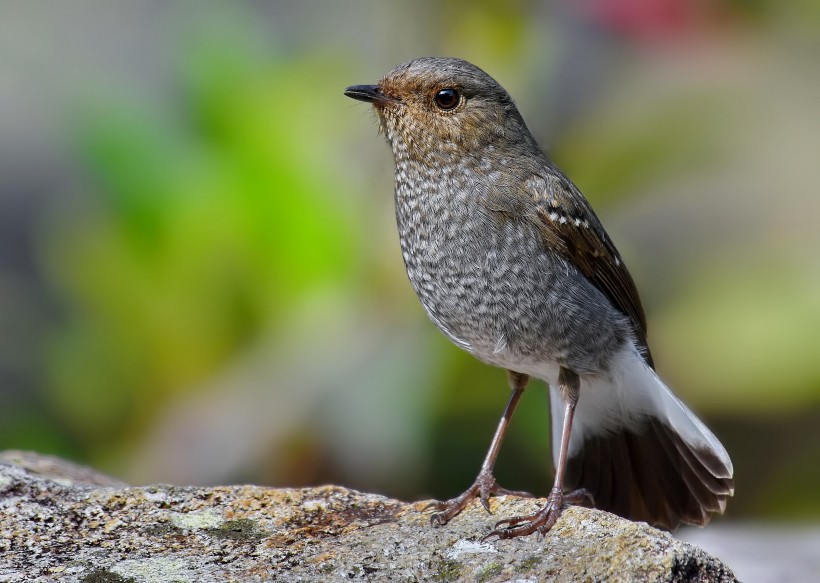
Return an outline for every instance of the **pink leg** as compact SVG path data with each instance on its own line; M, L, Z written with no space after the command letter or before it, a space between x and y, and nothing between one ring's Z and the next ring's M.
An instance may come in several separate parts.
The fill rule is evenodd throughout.
M508 490L498 485L492 473L497 458L512 415L529 380L528 376L508 370L508 376L512 391L510 398L496 430L489 449L476 480L471 487L458 497L442 502L433 502L427 507L438 511L431 516L431 523L435 525L444 525L461 512L469 503L472 499L478 497L483 507L490 513L489 499L490 495L511 495L525 497L533 497L526 492Z
M569 443L574 412L578 400L580 379L577 374L562 367L559 377L559 388L565 403L564 414L559 456L554 483L545 506L536 512L530 515L503 520L498 522L495 529L484 538L497 536L501 539L507 539L531 534L537 531L543 535L554 526L566 504L576 504L591 496L586 490L580 489L564 495L563 488L563 483L566 467Z

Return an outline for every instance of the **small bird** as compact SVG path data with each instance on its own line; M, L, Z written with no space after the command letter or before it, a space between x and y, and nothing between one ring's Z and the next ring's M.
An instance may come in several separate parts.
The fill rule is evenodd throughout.
M542 153L508 93L487 73L466 61L453 58L421 58L399 65L374 85L356 85L346 88L345 96L372 104L395 159L395 206L401 248L409 280L431 320L453 343L487 363L507 370L511 394L475 483L459 497L433 504L432 524L445 525L477 497L488 512L490 495L527 495L500 487L492 473L509 421L531 376L549 384L553 439L554 483L544 507L531 514L500 521L489 535L504 539L549 531L565 506L589 500L595 507L673 531L681 523L706 525L712 512L722 513L734 490L732 461L721 443L657 376L647 341L647 323L635 284L620 255L595 213L577 187Z

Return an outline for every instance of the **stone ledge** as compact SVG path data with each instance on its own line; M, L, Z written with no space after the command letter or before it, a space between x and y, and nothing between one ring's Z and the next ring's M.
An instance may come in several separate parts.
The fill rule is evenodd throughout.
M698 548L641 523L634 523L604 512L576 507L568 508L547 537L534 536L506 541L479 542L495 522L477 503L445 527L433 528L422 509L427 502L408 503L334 486L297 489L280 489L246 486L204 488L169 486L129 487L100 474L62 460L23 452L0 452L0 582L18 581L104 583L323 581L355 579L366 581L468 581L485 583L507 581L737 581L728 567ZM496 518L528 513L542 502L501 497L491 502Z

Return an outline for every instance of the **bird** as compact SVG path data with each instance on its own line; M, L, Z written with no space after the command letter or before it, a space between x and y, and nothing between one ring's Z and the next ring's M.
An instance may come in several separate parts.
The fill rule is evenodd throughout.
M544 505L532 513L499 521L487 536L505 539L550 531L567 505L586 503L626 518L672 531L682 524L706 525L714 513L723 513L734 488L732 460L720 441L657 375L647 339L647 320L633 279L602 223L578 188L541 150L507 91L481 68L458 58L423 57L400 64L374 84L347 86L343 95L371 104L394 157L395 168L395 211L401 250L408 278L429 318L450 341L487 364L506 370L511 393L476 480L461 496L432 504L431 522L441 527L462 512L476 497L489 513L491 496L528 494L500 487L492 472L513 413L531 377L545 381L549 387L554 481Z

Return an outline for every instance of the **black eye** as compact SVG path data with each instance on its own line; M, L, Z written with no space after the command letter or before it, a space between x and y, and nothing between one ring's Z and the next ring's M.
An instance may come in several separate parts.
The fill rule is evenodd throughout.
M456 89L450 88L440 89L435 95L434 100L437 107L443 110L450 110L456 107L460 102L460 94Z

